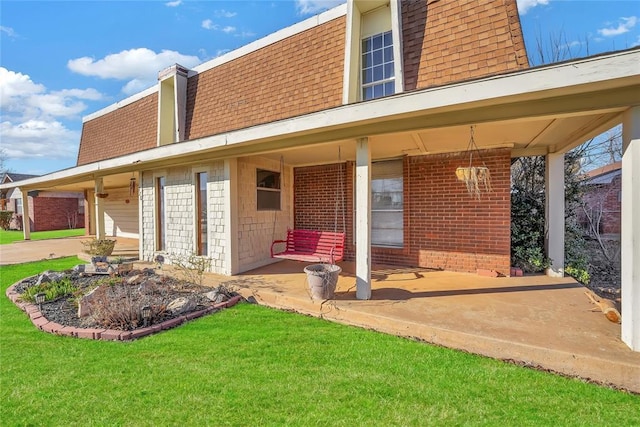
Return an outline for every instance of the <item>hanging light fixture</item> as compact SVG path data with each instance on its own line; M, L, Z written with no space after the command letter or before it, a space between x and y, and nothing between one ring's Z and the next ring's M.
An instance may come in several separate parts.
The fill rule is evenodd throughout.
M132 177L130 178L129 189L129 194L130 196L134 196L136 191L137 185L137 183L134 172L133 174L132 172Z

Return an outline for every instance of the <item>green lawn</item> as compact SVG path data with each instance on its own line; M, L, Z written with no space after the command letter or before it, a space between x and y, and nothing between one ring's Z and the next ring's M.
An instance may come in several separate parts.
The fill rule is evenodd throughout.
M129 343L90 341L50 335L36 330L26 316L3 295L7 286L23 277L48 269L62 269L80 262L76 257L0 267L2 297L0 301L0 425L92 426L97 425L154 426L239 425L259 426L310 425L344 426L505 425L640 425L640 397L590 384L489 359L301 315L244 303L166 332Z
M77 236L82 236L86 233L84 228L77 229L72 229L32 232L30 236L31 240L41 240L57 238ZM0 244L7 244L16 241L23 240L23 232L19 231L9 230L9 231L0 229Z

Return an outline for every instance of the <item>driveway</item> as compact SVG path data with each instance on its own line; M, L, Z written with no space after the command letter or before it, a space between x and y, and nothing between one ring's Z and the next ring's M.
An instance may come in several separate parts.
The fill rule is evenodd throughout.
M93 238L93 236L79 236L56 239L19 241L4 245L0 245L0 265L4 265L28 262L62 257L82 255L82 258L88 258L81 252L84 248L81 242L88 239ZM138 258L138 239L117 237L113 255L136 259Z
M18 241L8 244L0 245L0 265L4 265L36 261L47 259L78 255L84 249L81 241L87 238L83 236L81 237L75 237L56 239Z

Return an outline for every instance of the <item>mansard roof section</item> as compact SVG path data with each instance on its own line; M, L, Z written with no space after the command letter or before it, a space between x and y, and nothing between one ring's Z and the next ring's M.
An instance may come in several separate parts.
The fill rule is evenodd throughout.
M437 86L525 69L529 66L517 8L516 0L488 0L481 2L474 0L465 0L434 2L410 0L401 2L402 18L404 77L405 91Z
M84 120L77 162L78 166L101 160L117 157L155 147L157 143L158 101L157 89L153 91L145 91L146 96L141 97L137 96L129 98L108 113Z
M336 107L342 104L345 36L346 24L344 14L330 21L326 21L273 43L199 73L189 78L187 87L186 120L185 136L187 140L276 121Z

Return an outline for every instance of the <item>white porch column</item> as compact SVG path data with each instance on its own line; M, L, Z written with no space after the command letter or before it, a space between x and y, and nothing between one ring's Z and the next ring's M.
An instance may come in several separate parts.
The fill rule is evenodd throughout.
M104 192L103 178L100 177L95 179L95 216L96 224L95 229L96 239L104 239L105 237L104 207L104 199L99 197L98 198L98 194Z
M545 212L545 231L546 251L547 255L551 260L551 264L547 271L547 275L553 277L564 277L564 271L565 222L565 199L564 166L564 153L551 153L546 155L545 160L545 188L546 194L545 201L546 205Z
M21 190L22 204L22 208L23 212L22 216L23 236L24 240L30 240L30 212L29 207L28 190Z
M367 300L371 298L371 190L371 152L368 138L362 138L357 140L356 161L356 183L355 187L356 197L356 224L355 229L356 251L356 299Z
M233 275L239 273L238 240L238 235L237 231L238 217L237 160L236 158L224 160L224 198L225 202L224 209L224 230L225 240L224 244L225 250L224 272L229 275Z
M640 351L640 106L635 106L626 111L623 116L623 146L622 169L621 232L621 292L622 300L621 305L622 313L621 338L633 351Z

